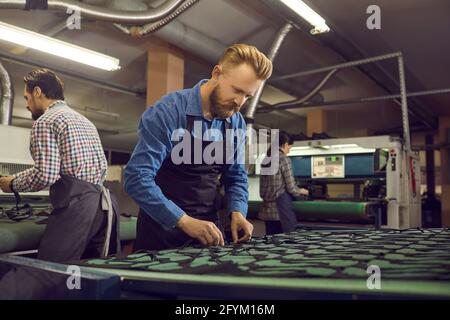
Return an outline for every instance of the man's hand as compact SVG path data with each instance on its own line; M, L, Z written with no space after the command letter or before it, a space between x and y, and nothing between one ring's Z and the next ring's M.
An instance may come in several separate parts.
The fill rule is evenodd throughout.
M179 228L191 237L196 239L200 241L203 245L210 246L224 245L224 241L223 236L221 232L213 222L205 221L197 219L191 217L185 214L178 220L177 227Z
M235 243L246 241L250 239L252 235L254 227L251 223L247 221L245 217L239 212L235 211L231 213L231 231L234 244ZM243 229L244 235L240 238L238 240L238 232Z
M309 196L309 190L302 188L301 187L299 194L300 195Z
M0 188L3 192L7 193L11 193L13 192L10 187L11 181L15 179L14 178L13 176L2 176L4 177L0 177Z

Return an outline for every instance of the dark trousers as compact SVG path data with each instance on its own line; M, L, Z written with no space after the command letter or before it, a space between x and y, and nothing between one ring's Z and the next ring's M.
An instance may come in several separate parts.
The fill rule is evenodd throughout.
M292 197L286 192L282 193L276 200L277 207L281 225L283 232L289 232L294 231L298 222L295 211L294 212L292 201Z

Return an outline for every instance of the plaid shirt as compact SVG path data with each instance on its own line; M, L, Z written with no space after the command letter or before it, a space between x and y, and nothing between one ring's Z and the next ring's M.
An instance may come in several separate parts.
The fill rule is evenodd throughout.
M293 176L291 159L280 150L279 153L279 167L277 172L272 175L260 175L260 195L263 200L263 204L258 215L261 220L279 220L279 217L276 203L276 199L285 192L295 196L299 195L300 191L296 184ZM266 162L267 159L263 161Z
M69 107L64 101L59 100L50 105L47 111L32 125L30 140L30 151L34 162L34 167L16 174L12 187L19 192L34 192L39 191L53 184L62 176L70 176L94 184L101 185L106 177L107 163L103 148L96 128L89 120Z

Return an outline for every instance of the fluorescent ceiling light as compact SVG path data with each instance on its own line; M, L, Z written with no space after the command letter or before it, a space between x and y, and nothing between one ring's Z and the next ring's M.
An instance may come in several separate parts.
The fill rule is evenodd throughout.
M304 146L301 146L297 147L293 147L292 146L291 151L304 150L311 149L310 147Z
M334 147L341 148L349 148L360 147L356 144L343 144L341 145L334 145Z
M37 50L64 58L108 71L112 71L120 69L119 60L113 57L102 54L85 48L61 41L44 35L1 22L0 23L0 39Z
M325 19L323 18L306 4L300 0L279 0L300 16L307 21L315 28L311 30L311 34L324 33L330 31L330 29L327 25Z

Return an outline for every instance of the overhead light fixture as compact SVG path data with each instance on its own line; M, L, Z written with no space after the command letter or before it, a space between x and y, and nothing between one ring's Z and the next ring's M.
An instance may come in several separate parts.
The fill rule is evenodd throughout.
M312 148L311 147L305 146L299 146L297 147L293 147L292 146L291 151L303 150L307 150Z
M333 147L342 148L355 148L360 147L356 144L342 144L340 145L336 145Z
M330 28L328 27L324 18L323 18L306 4L300 0L279 0L284 4L292 10L299 15L314 27L311 31L312 34L316 34L329 32Z
M98 68L103 70L112 71L120 69L119 63L119 59L96 52L85 48L68 43L31 31L1 22L0 23L0 39L47 53Z

